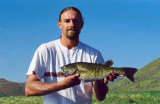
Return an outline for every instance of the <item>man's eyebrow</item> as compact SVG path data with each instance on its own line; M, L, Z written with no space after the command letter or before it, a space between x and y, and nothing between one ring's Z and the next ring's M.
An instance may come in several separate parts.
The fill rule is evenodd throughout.
M61 21L68 22L71 20L77 22L75 21L80 21L80 19L78 18L71 19L69 18L65 18Z
M69 23L70 19L64 19L65 23L67 20Z

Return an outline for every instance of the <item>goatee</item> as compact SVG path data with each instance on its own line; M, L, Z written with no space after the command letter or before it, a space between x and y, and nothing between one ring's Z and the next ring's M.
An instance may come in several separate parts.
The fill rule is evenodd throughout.
M66 35L67 38L71 40L74 40L79 38L79 34L74 33L70 33Z
M74 28L71 27L67 29L67 32L66 37L71 40L74 40L79 38L79 35L80 31Z

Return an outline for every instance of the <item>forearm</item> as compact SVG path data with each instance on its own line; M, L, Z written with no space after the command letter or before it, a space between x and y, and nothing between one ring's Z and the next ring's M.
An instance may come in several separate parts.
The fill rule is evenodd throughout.
M78 79L79 75L75 74L76 75L69 76L64 78L64 80L60 82L52 83L45 83L40 81L36 75L30 75L27 77L27 81L25 87L25 92L26 96L40 96L56 92L57 91L59 91L67 88L72 87L76 85L80 84L80 80Z
M98 99L100 101L104 100L108 91L108 86L102 81L97 81L93 82L93 93L96 99Z
M63 85L62 87L62 82L54 83L46 83L38 81L33 81L29 82L26 82L25 91L26 96L40 96L52 93L60 90L65 89Z

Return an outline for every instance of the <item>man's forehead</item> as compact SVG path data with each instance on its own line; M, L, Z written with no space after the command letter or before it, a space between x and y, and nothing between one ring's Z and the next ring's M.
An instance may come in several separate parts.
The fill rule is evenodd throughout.
M75 19L80 19L82 17L80 15L77 11L71 10L67 11L65 11L61 16L62 19L72 19L70 18Z

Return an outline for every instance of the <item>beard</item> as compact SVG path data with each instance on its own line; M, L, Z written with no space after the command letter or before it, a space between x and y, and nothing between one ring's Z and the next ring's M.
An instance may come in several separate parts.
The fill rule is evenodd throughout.
M72 28L68 28L66 31L66 37L71 40L79 39L80 30L78 29Z

